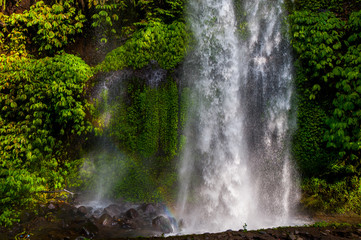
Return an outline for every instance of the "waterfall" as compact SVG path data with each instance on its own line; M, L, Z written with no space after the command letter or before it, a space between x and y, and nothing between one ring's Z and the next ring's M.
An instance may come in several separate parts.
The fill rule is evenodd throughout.
M191 89L190 101L192 105L188 115L188 121L185 132L187 140L179 170L180 183L177 207L178 215L184 221L183 232L215 232L230 229L238 230L244 228L251 229L293 224L293 210L298 200L297 174L290 156L289 147L292 131L291 103L293 91L292 80L292 59L288 42L281 30L284 30L282 0L190 0L187 9L187 19L194 38L185 63L183 80Z

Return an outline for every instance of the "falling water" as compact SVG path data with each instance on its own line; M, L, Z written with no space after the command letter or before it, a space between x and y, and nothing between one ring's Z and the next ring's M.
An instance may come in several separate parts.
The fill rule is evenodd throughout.
M256 228L293 224L293 211L298 199L298 190L295 178L297 176L290 158L289 145L292 126L291 116L292 80L292 60L289 47L284 35L282 0L190 0L188 7L188 20L194 36L194 45L185 63L184 80L192 90L191 100L193 107L189 113L188 125L186 129L187 143L183 155L179 173L181 183L177 207L179 218L184 219L184 232L215 232L229 229Z

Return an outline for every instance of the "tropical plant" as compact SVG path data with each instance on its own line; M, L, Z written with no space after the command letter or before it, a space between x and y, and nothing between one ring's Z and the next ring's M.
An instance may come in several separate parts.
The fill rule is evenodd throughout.
M134 69L139 69L144 67L154 61L158 63L160 67L167 70L176 67L177 64L182 61L185 55L188 42L187 34L185 30L185 25L181 22L174 22L173 24L167 25L159 23L154 23L150 24L145 28L140 30L133 34L132 38L128 40L125 44L108 53L105 59L97 68L97 70L107 71L123 69L127 67L131 67Z
M69 149L81 142L77 138L89 132L92 128L87 118L90 107L84 97L84 87L86 82L92 75L90 68L80 58L67 54L61 54L51 58L45 58L37 60L22 57L12 56L7 57L3 55L0 58L0 176L0 213L0 224L9 225L20 214L19 209L28 208L42 200L41 191L60 189L69 184L69 177L76 175L77 169L81 162L75 160L78 156Z
M31 6L29 10L26 10L22 13L14 13L9 16L2 13L0 13L0 21L4 23L4 27L0 32L0 50L5 53L10 55L15 54L26 55L27 51L33 52L33 48L36 46L39 53L51 55L64 48L69 42L73 41L73 39L69 37L82 32L83 24L85 20L85 16L68 2L66 1L62 4L55 4L51 6L46 5L43 1L38 1L35 5Z

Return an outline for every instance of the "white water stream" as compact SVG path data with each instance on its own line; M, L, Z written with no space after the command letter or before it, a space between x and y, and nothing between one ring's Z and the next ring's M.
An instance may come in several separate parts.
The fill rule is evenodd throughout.
M292 133L291 100L293 92L292 79L292 59L289 46L281 31L283 27L283 0L189 0L187 20L194 35L194 41L190 53L185 62L183 81L190 86L192 92L191 99L192 105L186 130L187 144L184 151L179 172L181 182L177 207L178 217L184 221L183 232L215 232L230 229L238 230L244 228L251 229L295 224L294 210L299 198L297 183L297 175L290 157L289 148Z

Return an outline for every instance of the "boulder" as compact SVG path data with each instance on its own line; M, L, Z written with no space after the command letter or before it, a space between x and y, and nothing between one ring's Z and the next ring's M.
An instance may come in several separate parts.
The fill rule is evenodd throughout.
M167 206L165 204L161 203L156 203L155 206L157 210L158 214L163 214L167 212Z
M48 206L47 206L49 210L56 210L57 207L56 206L54 203L49 203Z
M121 228L126 229L136 229L138 228L138 224L132 219L122 218L120 219L118 219L118 223Z
M178 223L178 226L179 230L183 230L181 229L185 228L185 223L183 219L180 219Z
M173 232L173 228L171 224L171 222L168 217L162 216L158 216L152 220L152 227L156 230L165 233L169 233Z
M78 206L77 212L79 215L84 216L88 214L88 209L84 206L80 206L79 208Z
M86 222L87 220L86 216L84 215L75 215L74 217L73 215L72 222L78 224L82 224Z
M109 214L105 213L104 214L103 213L99 219L98 218L98 223L104 226L111 226L113 221L113 219Z
M144 215L150 216L153 217L156 215L157 215L157 209L151 204L144 204L139 208L143 211Z
M93 215L98 217L101 216L102 213L105 212L104 209L96 209L93 213Z
M114 204L109 205L108 207L104 208L104 209L103 213L107 213L108 214L112 217L116 216L116 217L120 215L123 211L123 209L120 205Z
M87 222L82 228L82 234L83 234L89 238L93 238L94 236L98 234L99 230L97 226L93 223L91 221L87 221Z
M134 219L138 217L139 215L138 211L133 208L132 208L128 210L125 214L126 217L130 219Z

